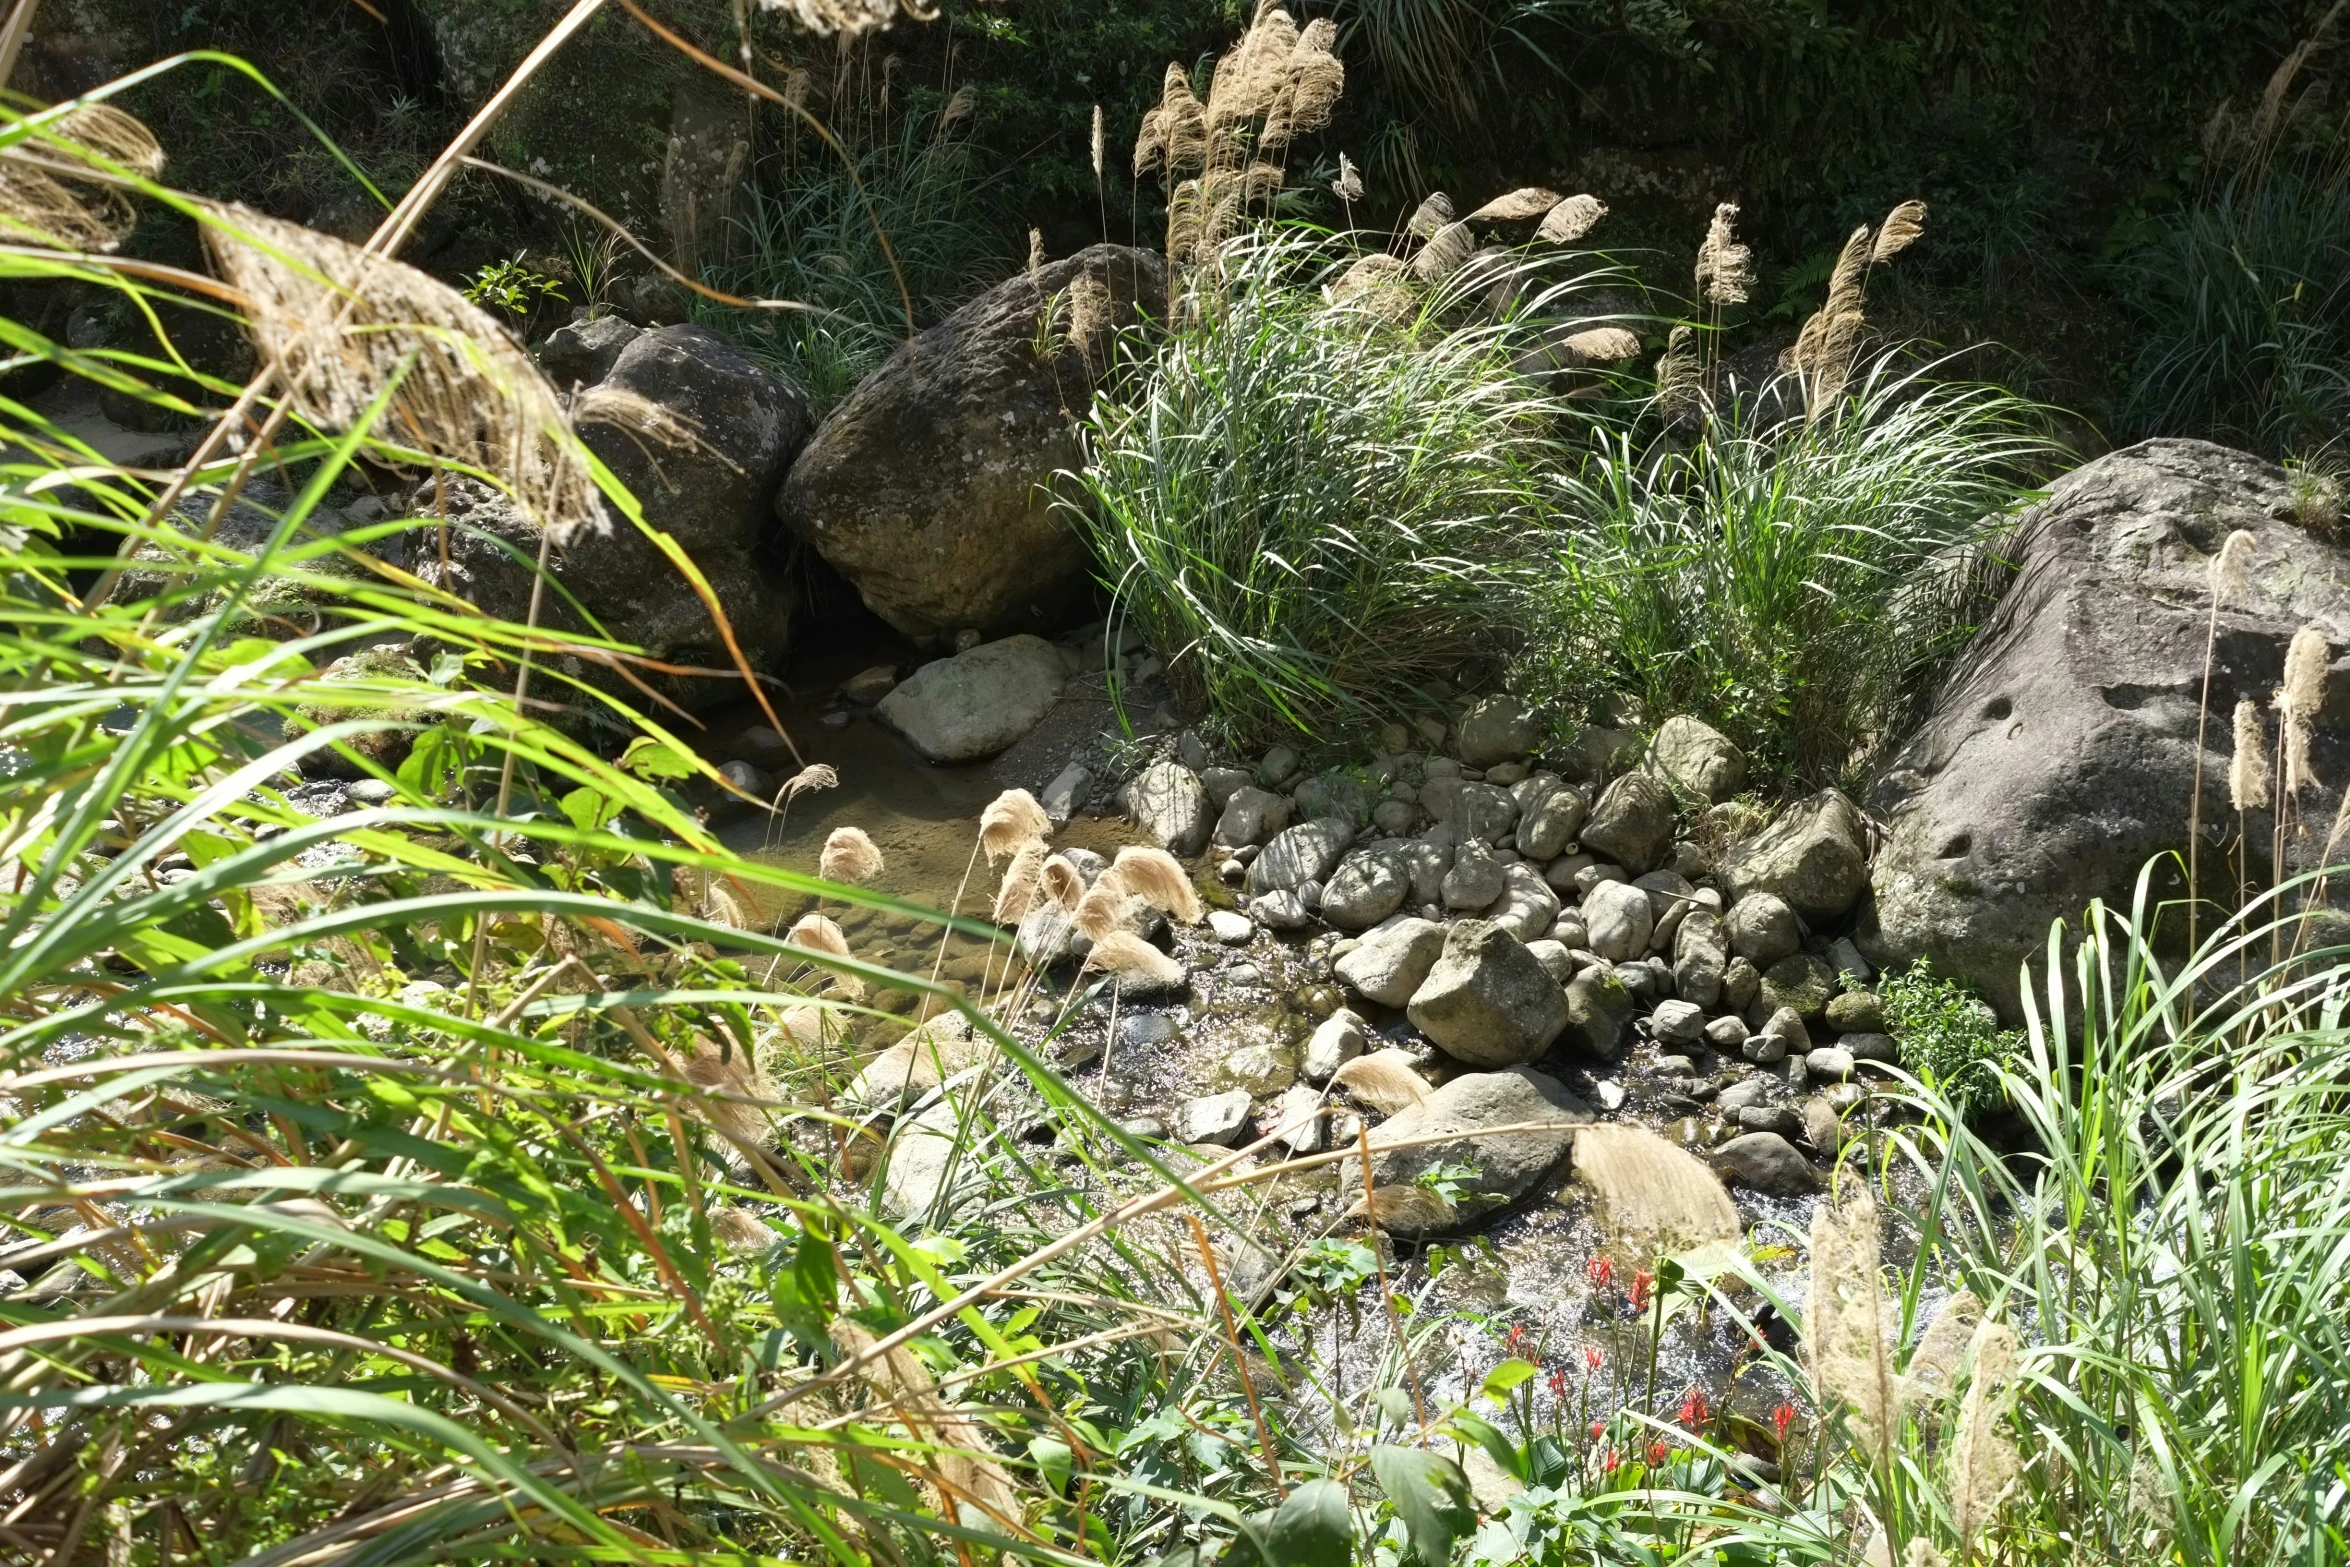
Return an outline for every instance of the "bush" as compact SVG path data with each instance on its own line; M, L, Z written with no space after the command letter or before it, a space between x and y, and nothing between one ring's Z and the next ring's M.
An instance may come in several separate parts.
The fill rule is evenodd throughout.
M2023 1037L2019 1031L2001 1029L1990 1006L1969 985L1936 973L1928 962L1922 960L1904 972L1884 978L1879 988L1887 1030L1901 1043L1903 1060L1927 1088L1943 1097L1960 1114L1969 1120L2004 1106L2007 1098L1998 1073L2019 1054Z
M1561 406L1509 371L1513 331L1505 324L1453 328L1440 297L1398 323L1361 304L1327 305L1312 284L1325 252L1296 232L1243 237L1226 250L1221 288L1094 407L1085 427L1090 457L1075 518L1091 539L1117 606L1162 657L1179 695L1237 742L1320 735L1337 724L1408 706L1429 681L1514 639L1514 570L1542 507L1542 467L1558 453L1548 431Z
M1637 428L1604 432L1564 481L1549 577L1537 593L1536 643L1525 666L1530 695L1587 708L1616 693L1638 696L1654 714L1694 713L1744 745L1760 773L1838 782L1908 722L1945 660L1966 643L2002 576L1997 542L2033 468L2053 455L2037 407L1993 386L1939 382L1888 352L1869 365L1837 415L1809 422L1782 413L1802 400L1783 380L1714 408L1692 440Z

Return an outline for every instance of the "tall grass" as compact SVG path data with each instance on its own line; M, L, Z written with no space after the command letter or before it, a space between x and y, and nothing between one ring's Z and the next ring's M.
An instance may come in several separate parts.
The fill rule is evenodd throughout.
M1318 291L1327 252L1306 232L1263 231L1231 242L1215 297L1100 397L1085 426L1090 458L1072 518L1090 537L1120 615L1141 629L1182 697L1242 742L1313 733L1413 704L1422 687L1472 655L1504 650L1516 637L1510 574L1542 505L1541 469L1559 451L1555 430L1567 407L1512 372L1518 332L1510 322L1461 324L1458 290L1421 299L1397 289L1332 305ZM1382 313L1399 293L1406 301L1401 320Z
M905 337L936 321L1007 272L1013 260L991 195L998 178L983 167L957 118L943 111L931 115L900 114L894 122L860 115L843 152L796 128L785 146L761 161L735 224L734 259L711 269L713 284L741 296L799 300L808 310L750 312L699 301L696 312L804 391L819 414L840 400Z
M2123 416L2140 433L2200 436L2275 456L2310 455L2350 441L2350 158L2339 152L2267 157L2231 172L2165 224L2156 240L2124 263L2123 275L2142 330Z
M1931 371L1888 351L1869 360L1834 418L1789 416L1802 397L1782 381L1708 409L1693 440L1634 426L1602 430L1561 482L1548 581L1536 590L1536 639L1524 677L1530 690L1574 706L1613 692L1638 696L1657 714L1694 713L1742 743L1764 770L1828 782L1856 769L1909 718L1940 663L1964 644L1996 583L2001 532L2034 472L2054 455L2035 407L1996 387L1935 381Z

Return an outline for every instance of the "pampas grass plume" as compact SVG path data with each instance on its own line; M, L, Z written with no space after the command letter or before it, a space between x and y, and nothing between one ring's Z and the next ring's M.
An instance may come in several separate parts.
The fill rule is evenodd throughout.
M1097 943L1123 928L1127 921L1130 900L1118 872L1114 869L1103 873L1078 901L1073 912L1073 922L1080 933Z
M1927 205L1921 200L1913 199L1897 205L1888 215L1878 231L1870 253L1871 264L1881 264L1890 260L1921 237L1927 214Z
M1041 842L1031 839L1019 845L1003 877L992 910L993 920L1000 925L1016 924L1024 918L1033 905L1045 856L1045 847Z
M1379 1227L1410 1233L1425 1231L1449 1223L1454 1207L1440 1194L1418 1186L1388 1186L1374 1189L1369 1199L1358 1197L1345 1215L1348 1219L1369 1217L1371 1223Z
M2286 654L2283 681L2274 694L2274 705L2283 717L2281 748L2284 792L2293 798L2318 782L2310 759L2316 716L2323 706L2325 676L2330 660L2330 647L2324 635L2311 625L2296 631Z
M2242 602L2249 596L2250 586L2246 562L2255 551L2255 537L2250 531L2238 529L2230 533L2213 559L2211 567L2211 588L2215 605L2222 607Z
M1719 203L1716 208L1697 258L1694 279L1703 298L1717 306L1746 303L1754 280L1751 248L1735 242L1734 229L1739 209L1736 203Z
M1074 911L1079 905L1086 891L1082 876L1073 863L1063 856L1056 854L1045 858L1040 869L1039 886L1044 895L1065 911Z
M819 873L824 880L853 885L866 885L886 869L882 853L864 830L853 825L834 829L827 839L820 856Z
M1181 983L1186 972L1182 964L1130 931L1113 930L1096 939L1085 963L1088 968L1147 981L1155 986L1170 987Z
M1051 820L1040 804L1025 789L1011 789L999 794L984 810L980 819L980 842L992 865L1027 844L1049 842L1053 832Z
M2268 804L2273 780L2265 739L2265 729L2258 704L2248 699L2238 701L2234 714L2233 751L2229 774L2230 804L2239 813L2261 809Z
M1972 1380L1963 1399L1950 1454L1950 1499L1963 1561L1970 1543L1991 1522L2003 1493L2021 1470L2017 1447L1998 1425L2016 1365L2019 1344L2013 1329L1998 1321L1985 1321L1975 1334L1971 1348Z
M1342 151L1339 157L1339 172L1331 187L1332 191L1346 204L1362 199L1364 187L1359 170Z
M1417 1070L1414 1058L1407 1051L1387 1049L1358 1057L1343 1064L1333 1076L1332 1083L1347 1090L1357 1102L1389 1116L1429 1098L1430 1088Z
M1106 142L1103 111L1101 105L1096 103L1092 111L1090 145L1090 158L1092 169L1098 181L1104 177L1105 169Z
M1580 240L1590 233L1609 211L1606 205L1590 194L1576 194L1560 202L1546 214L1537 228L1534 236L1537 241L1550 244L1569 244Z
M853 955L843 931L834 921L820 914L811 914L801 917L788 931L785 938L790 944L843 959L851 959Z
M1120 848L1111 870L1130 894L1184 924L1197 924L1205 915L1200 897L1179 861L1164 849L1135 845Z
M1841 1400L1862 1447L1880 1474L1889 1474L1899 1417L1898 1390L1883 1332L1878 1212L1864 1186L1842 1207L1819 1203L1812 1220L1810 1292L1805 1325L1815 1387L1825 1396Z

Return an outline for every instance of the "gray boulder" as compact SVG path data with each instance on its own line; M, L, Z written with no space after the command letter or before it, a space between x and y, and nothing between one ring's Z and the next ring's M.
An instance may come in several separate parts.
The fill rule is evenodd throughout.
M1581 790L1562 784L1534 795L1532 803L1524 806L1517 829L1518 848L1530 861L1549 861L1559 855L1568 843L1575 841L1588 813L1589 802Z
M2155 440L2105 456L2061 478L2023 520L2009 552L2021 570L1927 719L1909 738L1867 799L1887 831L1874 868L1874 926L1863 920L1860 947L1879 968L1920 958L1981 988L2009 1023L2020 1020L2019 965L2044 956L2052 922L2077 919L2092 897L2128 908L2141 867L2160 853L2186 850L2211 596L2211 561L2234 529L2252 533L2246 591L2220 608L2203 755L2203 896L2230 897L2235 880L2217 845L2236 836L2225 798L2232 746L2228 716L2240 699L2267 706L2295 630L2314 626L2337 652L2350 643L2350 548L2304 523L2291 476L2271 463L2202 441ZM2341 720L2346 686L2329 677L2311 760L2319 785L2300 801L2302 821L2332 822L2350 769L2350 724ZM2251 884L2269 886L2273 822L2257 810L2245 822ZM2287 873L2316 867L2328 836L2322 830L2291 838ZM2153 882L2156 903L2185 893L2167 865Z
M1483 917L1499 925L1521 941L1530 943L1547 935L1561 911L1560 899L1532 867L1521 861L1508 864L1502 870L1503 892L1483 913Z
M1600 795L1581 831L1581 844L1636 875L1658 866L1669 848L1674 820L1674 805L1670 792L1658 780L1643 772L1630 772L1618 778Z
M1300 1058L1299 1075L1308 1082L1317 1085L1325 1084L1347 1062L1363 1054L1367 1044L1368 1030L1363 1020L1349 1009L1341 1008L1321 1023L1310 1037Z
M594 385L606 379L624 350L643 330L619 315L607 313L563 325L552 332L537 356L541 369L556 386L564 389Z
M1059 699L1068 677L1059 652L1040 637L1021 635L982 645L923 666L880 701L877 714L902 733L930 762L947 763L979 760L1002 752L1034 728ZM1204 818L1204 792L1198 800Z
M1738 899L1727 910L1724 921L1732 953L1763 969L1800 949L1802 939L1794 910L1781 898L1770 892L1755 892Z
M1822 959L1807 953L1800 953L1781 959L1765 970L1755 1005L1772 1013L1784 1007L1810 1023L1824 1019L1828 1002L1838 989L1834 973Z
M1388 1007L1403 1008L1426 979L1445 946L1445 927L1428 919L1402 919L1367 934L1354 949L1338 959L1334 967L1338 978L1372 1003Z
M1237 1142L1248 1121L1252 1105L1251 1095L1244 1088L1188 1100L1180 1107L1177 1118L1177 1137L1182 1142L1195 1145L1229 1146Z
M1308 883L1325 884L1347 848L1352 844L1355 830L1352 823L1333 817L1295 825L1275 835L1248 869L1245 885L1250 894L1298 890Z
M1287 797L1243 783L1231 791L1224 803L1213 833L1213 841L1228 848L1260 845L1289 825L1291 807Z
M1850 800L1832 788L1790 806L1762 832L1733 846L1719 868L1723 886L1738 900L1757 892L1772 892L1814 925L1839 919L1851 909L1869 884L1865 823Z
M1837 1031L1866 1033L1880 1031L1883 1021L1882 1003L1879 996L1872 990L1848 990L1828 1001L1825 1013L1826 1022Z
M1674 986L1678 997L1708 1009L1716 1005L1721 997L1724 973L1730 960L1728 941L1721 919L1709 910L1699 909L1684 918L1674 937Z
M1768 1196L1791 1197L1817 1192L1821 1183L1818 1172L1785 1137L1770 1131L1754 1131L1733 1138L1714 1151L1711 1162L1725 1180Z
M1155 763L1130 781L1124 791L1125 805L1137 824L1161 847L1182 858L1197 855L1207 846L1211 827L1211 807L1206 788L1198 775L1178 761Z
M1323 889L1320 912L1324 921L1340 929L1356 931L1368 929L1400 911L1411 886L1410 869L1400 854L1367 850L1343 861Z
M1517 822L1519 811L1517 801L1507 790L1490 784L1471 782L1460 784L1446 813L1430 812L1438 821L1450 821L1462 843L1479 842L1495 844L1511 833Z
M1463 911L1481 911L1501 896L1505 886L1502 864L1483 843L1473 840L1462 845L1442 880L1442 900L1448 908Z
M1464 1074L1449 1081L1424 1100L1397 1113L1371 1133L1374 1181L1377 1188L1407 1187L1436 1164L1472 1164L1479 1172L1468 1185L1482 1201L1463 1203L1441 1214L1430 1204L1411 1203L1388 1227L1402 1233L1433 1233L1457 1229L1528 1193L1557 1167L1568 1152L1573 1128L1596 1120L1592 1110L1554 1078L1519 1066L1510 1070ZM1393 1146L1404 1141L1447 1134L1454 1139L1405 1148ZM1502 1132L1485 1129L1539 1123L1540 1130Z
M1747 758L1739 747L1700 720L1684 715L1668 719L1657 731L1643 764L1644 770L1668 784L1678 792L1714 803L1735 795L1744 778Z
M1455 729L1455 750L1461 761L1471 767L1481 768L1527 756L1541 740L1540 728L1523 703L1508 695L1496 695L1472 703L1463 713Z
M1647 951L1653 926L1652 905L1645 891L1624 882L1604 882L1594 886L1584 898L1581 907L1590 949L1611 962L1629 961Z
M1598 963L1579 972L1565 987L1567 1021L1563 1032L1567 1043L1589 1056L1605 1061L1615 1059L1624 1049L1640 1001L1613 967Z
M1165 316L1165 264L1151 252L1099 245L1005 281L901 346L825 419L783 485L775 510L787 527L851 582L874 612L910 636L928 638L972 628L990 632L1054 609L1081 591L1090 570L1090 556L1053 507L1053 477L1083 463L1074 421L1090 404L1097 371L1108 364L1115 330Z
M1496 925L1483 920L1464 920L1450 929L1439 958L1406 1007L1409 1020L1447 1053L1474 1066L1510 1066L1538 1059L1568 1024L1567 1003L1558 984L1524 944Z

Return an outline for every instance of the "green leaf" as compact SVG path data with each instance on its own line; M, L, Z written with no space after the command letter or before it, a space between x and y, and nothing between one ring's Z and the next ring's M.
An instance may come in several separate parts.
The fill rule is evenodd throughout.
M649 736L640 736L629 744L620 759L621 767L639 777L649 779L682 779L694 777L699 771L693 759L675 747Z
M1274 1513L1264 1533L1266 1555L1272 1567L1347 1567L1351 1559L1352 1528L1346 1489L1340 1482L1319 1478L1297 1486Z
M1413 1552L1426 1567L1444 1567L1457 1540L1475 1527L1476 1513L1464 1473L1451 1460L1421 1449L1384 1445L1372 1448L1370 1459L1375 1475L1409 1534Z
M1413 1401L1403 1388L1389 1387L1378 1390L1373 1396L1373 1401L1388 1421L1400 1426L1414 1417Z
M1066 1491L1074 1466L1074 1453L1068 1444L1055 1438L1041 1436L1030 1439L1028 1453L1041 1475L1056 1493Z
M1509 1359L1496 1366L1484 1379L1481 1390L1484 1396L1498 1403L1504 1402L1509 1392L1536 1375L1538 1368L1524 1359Z
M1525 1457L1503 1432L1486 1420L1465 1412L1457 1412L1446 1422L1449 1428L1475 1442L1487 1452L1503 1470L1516 1480L1524 1482L1529 1476Z

